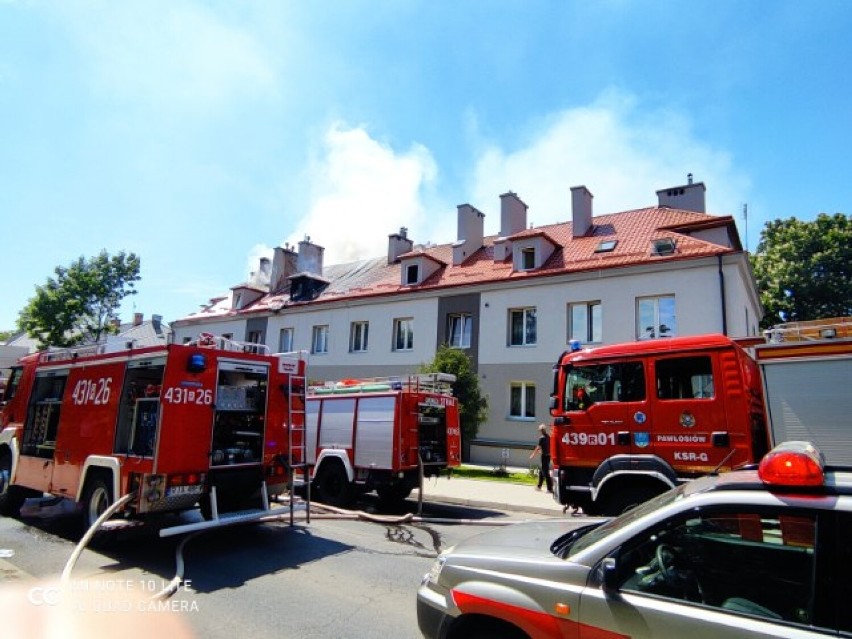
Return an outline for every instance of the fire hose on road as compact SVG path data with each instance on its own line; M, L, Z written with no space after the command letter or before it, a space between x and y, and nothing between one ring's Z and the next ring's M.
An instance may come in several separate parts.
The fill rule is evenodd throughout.
M439 518L425 517L411 513L399 516L374 514L361 510L351 510L314 502L310 505L315 512L304 515L319 519L361 521L378 524L395 526L427 524L486 526L504 526L518 523L522 520L487 521L472 519ZM104 523L134 497L133 493L125 495L107 508L88 529L78 543L69 558L62 572L60 581L62 586L67 587L70 582L72 572L80 556ZM175 558L176 568L174 577L162 590L151 597L152 601L170 598L179 588L184 579L185 566L184 550L189 541L209 529L192 533L183 538L175 550ZM261 522L270 522L279 521L290 516L289 509L287 513L272 514L254 521ZM436 553L440 553L440 545L435 534L425 529L433 538ZM218 527L231 526L246 522L224 522ZM288 504L290 499L278 498L278 503Z

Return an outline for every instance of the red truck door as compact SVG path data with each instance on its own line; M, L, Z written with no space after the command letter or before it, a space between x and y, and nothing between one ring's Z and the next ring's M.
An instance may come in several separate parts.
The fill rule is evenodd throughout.
M561 444L568 460L577 460L576 466L596 466L603 460L613 455L643 452L647 445L644 437L635 438L636 431L642 431L650 416L649 404L646 397L645 378L642 360L635 360L575 365L568 370L564 392L564 409L571 423L564 427Z
M699 352L681 356L661 357L651 360L655 407L653 419L649 421L650 451L664 459L677 468L679 473L702 473L712 469L723 460L731 448L724 446L713 447L713 432L727 431L725 406L720 376L718 352Z
M158 436L154 472L168 473L206 470L210 464L210 441L213 421L217 371L217 361L212 351L203 351L197 361L190 359L197 351L180 346L172 346L165 367L160 395L160 431Z

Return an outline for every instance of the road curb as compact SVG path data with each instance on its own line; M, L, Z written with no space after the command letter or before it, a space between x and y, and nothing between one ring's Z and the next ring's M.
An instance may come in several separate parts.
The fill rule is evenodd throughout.
M525 513L549 516L558 518L564 516L557 507L553 509L535 506L523 506L501 502L463 498L439 495L424 495L424 503L440 503L486 509Z

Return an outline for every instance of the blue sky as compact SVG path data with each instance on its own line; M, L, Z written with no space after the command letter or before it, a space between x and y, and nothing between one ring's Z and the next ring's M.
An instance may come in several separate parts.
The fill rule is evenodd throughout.
M486 234L499 231L499 195L512 189L529 205L529 222L539 225L570 219L570 186L585 184L594 195L595 215L654 204L656 190L685 183L687 172L706 184L708 212L736 216L742 238L754 249L765 221L793 216L810 220L820 212L852 212L852 38L852 4L843 0L804 2L465 1L445 2L368 1L302 2L76 1L0 0L0 227L3 273L0 283L0 329L13 329L18 313L56 266L106 251L135 251L142 259L142 280L121 311L125 321L136 311L176 320L246 278L262 254L307 236L326 248L326 264L386 254L387 236L405 225L415 243L455 241L457 204L469 202L485 213ZM748 203L747 230L741 212Z

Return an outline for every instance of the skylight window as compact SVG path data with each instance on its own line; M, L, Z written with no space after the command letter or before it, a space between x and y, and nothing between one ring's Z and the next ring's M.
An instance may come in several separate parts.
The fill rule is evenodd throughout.
M614 250L619 240L601 240L595 250L596 253L610 252Z
M676 244L674 239L670 237L656 239L651 241L653 255L671 255L675 252Z

